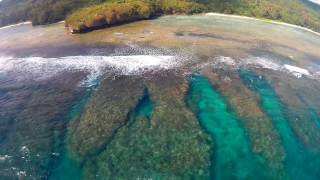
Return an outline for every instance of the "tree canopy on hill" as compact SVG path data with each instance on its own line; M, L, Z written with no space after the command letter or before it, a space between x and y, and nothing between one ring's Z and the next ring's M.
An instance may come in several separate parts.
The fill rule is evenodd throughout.
M203 11L208 11L232 14L236 14L254 17L272 19L290 23L310 28L316 31L320 32L320 13L318 7L313 6L305 0L173 0L139 0L142 2L148 3L157 2L161 2L161 7L164 13L179 13L188 12L183 8L185 2L201 4L206 7ZM11 24L24 21L31 21L35 25L52 23L63 20L69 15L80 14L79 11L86 15L90 12L97 13L92 10L98 6L102 7L102 4L107 5L104 3L127 3L131 0L23 0L3 0L0 4L0 26ZM91 9L91 11L87 10L85 14L83 8Z
M65 19L66 16L71 13L75 10L85 6L89 6L95 4L103 2L105 0L23 0L25 1L17 0L3 0L0 4L0 26L2 26L14 23L26 21L31 21L35 25L45 24L57 22Z
M206 11L207 7L202 4L190 1L176 0L126 0L121 2L117 1L107 2L81 9L75 12L69 16L66 20L66 24L73 33L85 32L89 30L122 23L127 22L150 18L150 17L162 14L187 14L200 13Z

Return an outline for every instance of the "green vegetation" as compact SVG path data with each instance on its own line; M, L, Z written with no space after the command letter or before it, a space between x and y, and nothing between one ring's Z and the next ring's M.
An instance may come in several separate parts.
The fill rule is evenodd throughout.
M3 0L0 4L0 26L30 20L34 25L51 23L63 20L68 16L67 21L67 25L71 26L75 31L89 28L93 29L126 22L149 18L153 16L164 14L190 14L210 11L231 14L236 14L254 17L276 20L307 27L316 31L320 32L320 18L319 7L304 0L87 0L28 0L24 1L14 0Z
M248 3L244 6L237 9L234 13L242 15L269 19L281 21L302 26L307 27L316 31L320 32L320 13L306 5L302 1L298 0L293 0L289 2L286 0L270 0L266 1L260 0L255 2Z
M92 6L88 8L81 9L70 15L67 19L67 25L77 32L82 29L94 29L98 27L110 25L141 19L149 18L150 16L162 14L191 14L211 11L229 14L237 14L247 16L269 19L280 21L307 27L316 31L320 31L320 13L313 7L300 0L235 0L141 0L124 0L122 1L118 1L108 2ZM115 16L119 18L114 21L109 23L110 16Z
M89 6L95 4L100 3L104 0L23 0L25 1L17 0L4 0L0 2L0 26L4 26L10 24L26 21L32 21L33 25L47 24L57 22L65 19L66 16L72 12L77 9L85 6Z
M157 4L159 7L160 13L167 14L190 14L199 13L203 12L207 10L207 7L202 4L188 0L156 0Z
M153 13L154 9L151 4L144 1L133 1L127 2L110 2L104 3L87 8L82 9L74 13L66 19L66 23L73 32L80 32L85 31L90 28L96 28L107 25L112 25L135 20L142 19L146 19L150 17Z
M66 19L66 24L70 29L71 32L84 32L89 30L126 22L131 22L137 20L150 18L151 16L155 16L159 14L186 14L199 13L204 11L207 8L201 4L196 3L187 1L177 0L127 0L123 1L113 1L104 3L97 5L92 6L88 8L84 8L77 11L71 15Z

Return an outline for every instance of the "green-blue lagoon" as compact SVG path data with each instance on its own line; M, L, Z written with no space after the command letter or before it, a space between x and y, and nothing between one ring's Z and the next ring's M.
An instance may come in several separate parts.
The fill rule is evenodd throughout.
M0 179L89 180L93 179L102 180L168 180L246 180L250 179L277 180L320 180L320 37L317 33L293 26L262 20L215 14L188 16L163 16L155 19L136 22L80 34L68 34L62 23L33 27L29 24L21 24L0 29Z

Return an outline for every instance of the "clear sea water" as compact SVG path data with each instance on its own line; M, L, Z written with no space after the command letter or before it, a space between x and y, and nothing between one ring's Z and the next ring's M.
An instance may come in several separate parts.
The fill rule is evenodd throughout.
M167 16L154 20L97 31L80 36L70 36L65 33L61 24L43 27L32 27L24 25L7 29L0 29L0 52L0 179L47 179L51 180L112 179L211 179L223 180L272 179L320 180L320 60L320 36L291 27L257 21L224 17L192 16ZM264 138L257 138L252 130L270 128L266 132L274 132L274 134L263 134ZM256 128L245 123L249 117L251 121L257 121ZM221 79L216 77L221 69L225 73ZM233 90L227 89L229 84L235 83ZM236 103L240 103L241 108L233 108ZM270 142L274 143L272 147L264 147ZM256 104L257 108L251 110L252 104ZM108 40L120 41L111 44Z

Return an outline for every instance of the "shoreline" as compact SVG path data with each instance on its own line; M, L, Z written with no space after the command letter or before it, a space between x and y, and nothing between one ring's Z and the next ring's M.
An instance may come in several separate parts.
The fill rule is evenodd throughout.
M230 14L226 14L210 12L209 13L205 13L204 16L213 16L228 17L241 19L252 20L268 23L273 24L282 25L288 27L294 28L306 31L314 34L320 36L320 32L317 32L311 29L301 26L297 25L274 20L268 19L259 18L247 16L236 15Z
M15 27L23 25L28 25L33 23L30 21L25 21L27 22L16 23L18 24L13 24L1 27L0 26L0 30L9 28L14 27Z
M214 16L221 17L234 18L241 19L258 21L273 24L280 25L306 31L318 36L320 36L320 32L315 31L306 27L301 26L284 22L268 19L254 17L238 15L230 14L217 13L213 12L209 12L207 13L203 13L191 15L192 16ZM25 21L27 22L16 23L18 24L13 24L1 27L0 26L0 30L6 29L23 25L28 25L33 23L29 21ZM65 20L64 20L51 24L60 24L65 23ZM107 29L108 27L104 28L100 28L103 29ZM163 15L166 16L171 16L169 15ZM44 26L42 25L37 25L40 26ZM147 19L145 20L149 20L151 19ZM79 33L77 34L81 34L83 33Z

